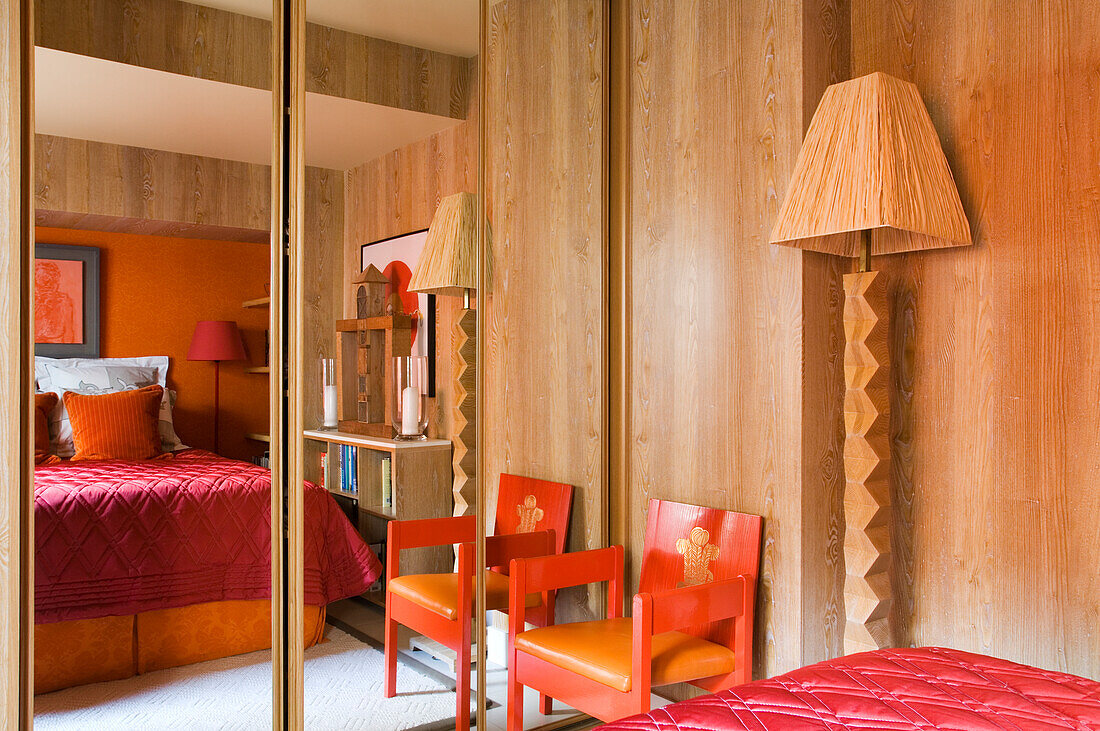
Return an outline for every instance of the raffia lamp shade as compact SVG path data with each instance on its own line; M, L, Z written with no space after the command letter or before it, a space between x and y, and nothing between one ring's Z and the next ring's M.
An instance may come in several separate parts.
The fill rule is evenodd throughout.
M445 198L440 202L429 229L427 239L410 281L409 290L448 295L462 296L466 291L477 289L476 265L477 253L477 195L470 193L458 193Z
M855 258L861 254L862 232L870 231L870 255L877 255L972 244L970 230L951 172L926 109L915 85L878 72L828 87L814 115L793 171L790 187L769 241L773 243Z
M477 312L471 308L469 293L477 290L478 199L475 194L463 192L449 196L441 201L434 215L425 244L410 281L409 290L464 297L463 307L456 313L452 338L454 352L452 357L453 371L452 451L454 515L460 517L475 500L476 474L476 386ZM492 256L486 256L485 287L490 281ZM486 247L490 245L491 233L486 222Z

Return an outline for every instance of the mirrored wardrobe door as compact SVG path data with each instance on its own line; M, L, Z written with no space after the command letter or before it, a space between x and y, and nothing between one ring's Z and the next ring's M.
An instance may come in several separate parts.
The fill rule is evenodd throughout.
M304 461L305 723L308 728L470 727L475 696L472 692L475 554L474 433L475 318L479 300L474 268L477 212L478 0L357 1L307 0L305 44L305 150L302 269L301 369Z
M182 727L267 726L271 718L271 607L268 341L270 272L271 32L270 3L85 0L38 0L35 4L35 240L33 329L41 446L34 478L34 722L44 728L137 728L172 721Z
M609 4L603 0L502 0L489 6L486 96L485 100L487 209L491 232L489 284L483 300L487 320L483 462L486 494L487 552L495 544L518 559L518 574L509 576L517 596L539 595L539 602L516 601L505 612L491 612L488 631L487 685L491 699L501 699L508 729L566 725L579 719L574 699L546 681L551 676L519 648L520 643L554 635L556 625L606 617L608 583L585 585L569 554L606 547L607 426L606 422L607 194L607 29ZM526 536L526 543L507 544L514 534ZM531 542L540 532L549 536L547 543Z

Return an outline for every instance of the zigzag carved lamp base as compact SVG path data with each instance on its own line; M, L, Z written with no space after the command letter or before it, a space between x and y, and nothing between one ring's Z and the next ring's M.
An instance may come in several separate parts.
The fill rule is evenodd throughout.
M844 460L846 483L844 502L846 530L844 545L846 572L844 591L846 613L845 650L847 654L878 649L892 645L889 617L892 601L891 581L889 407L890 364L888 346L888 314L884 278L875 271L844 275L843 281L845 293L844 319L845 341L844 366L846 390L844 404L845 430Z
M466 308L459 311L455 326L456 355L454 365L454 398L453 479L454 516L464 515L475 502L476 448L476 403L475 395L476 373L476 310Z

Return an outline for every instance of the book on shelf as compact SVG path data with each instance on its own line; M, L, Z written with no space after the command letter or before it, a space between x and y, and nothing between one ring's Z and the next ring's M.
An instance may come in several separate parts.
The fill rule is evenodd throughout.
M359 450L356 447L348 445L349 471L349 487L348 492L351 494L358 494L358 454Z
M355 447L348 445L337 445L336 460L338 464L338 473L334 483L340 493L351 495L358 495L358 451Z
M392 510L392 465L390 456L384 456L381 461L381 506L383 510Z

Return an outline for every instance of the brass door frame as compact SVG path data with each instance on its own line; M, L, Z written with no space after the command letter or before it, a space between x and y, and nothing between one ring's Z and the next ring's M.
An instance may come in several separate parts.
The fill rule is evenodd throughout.
M5 198L0 223L3 230L3 254L0 258L0 386L5 404L0 422L0 448L5 469L0 477L2 488L0 503L0 582L3 586L6 620L0 633L0 660L3 664L0 687L3 698L2 718L5 728L30 729L33 723L33 475L34 385L32 309L33 305L34 198L34 63L33 0L8 0L0 11L0 21L5 37L0 68L5 103L0 111L0 153L7 161L6 174L0 176L0 188Z

